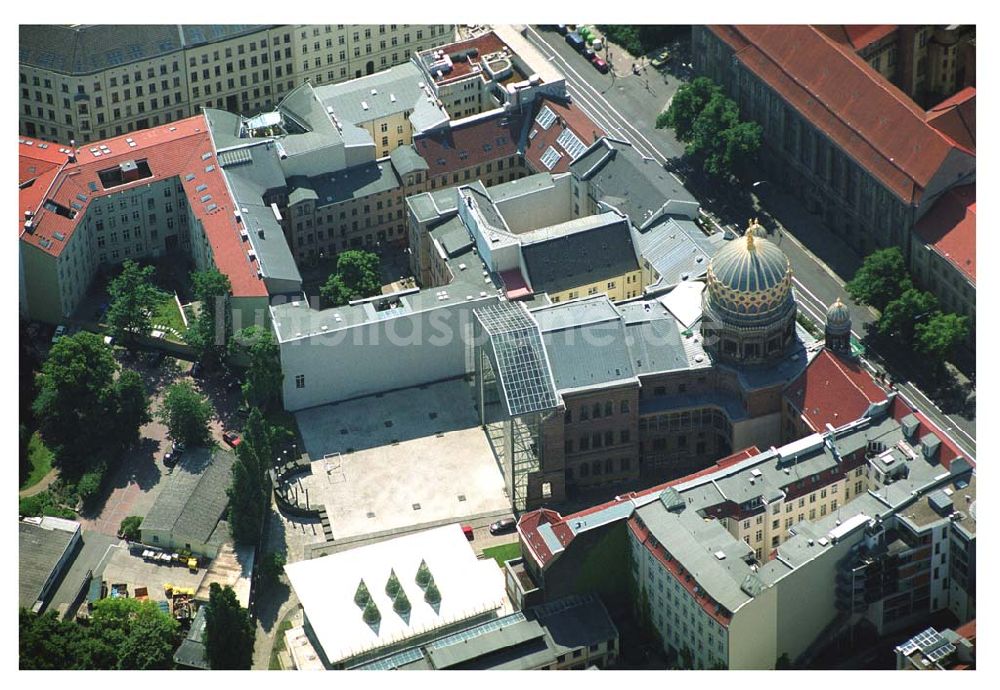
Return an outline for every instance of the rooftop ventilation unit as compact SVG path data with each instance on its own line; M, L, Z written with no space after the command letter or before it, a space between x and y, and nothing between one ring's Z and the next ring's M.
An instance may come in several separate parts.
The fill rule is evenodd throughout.
M361 104L362 109L366 111L370 108L369 107L366 101L362 101Z

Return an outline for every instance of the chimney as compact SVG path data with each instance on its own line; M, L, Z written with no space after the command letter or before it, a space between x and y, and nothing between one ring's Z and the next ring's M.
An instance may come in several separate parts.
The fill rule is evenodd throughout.
M119 166L122 176L123 183L127 183L139 179L139 170L134 160L129 160L120 164Z

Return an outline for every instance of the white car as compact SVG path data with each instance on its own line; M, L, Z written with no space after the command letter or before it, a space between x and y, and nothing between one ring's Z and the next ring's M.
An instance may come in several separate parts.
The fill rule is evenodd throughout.
M67 334L67 327L64 325L58 325L52 338L51 342L55 343L62 337Z

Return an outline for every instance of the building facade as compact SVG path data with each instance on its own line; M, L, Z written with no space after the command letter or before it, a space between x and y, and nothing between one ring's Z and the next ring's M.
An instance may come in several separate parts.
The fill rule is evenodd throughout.
M854 53L840 48L816 27L696 26L693 30L693 59L696 72L714 79L738 103L743 118L756 121L763 127L764 143L759 161L761 172L799 198L808 210L821 216L826 226L861 255L889 246L898 246L908 254L913 226L947 189L975 180L975 154L932 127L922 109L897 92ZM826 108L814 107L816 100L823 102Z
M412 53L453 38L454 25L391 25L377 25L195 26L157 25L21 26L19 134L48 141L87 143L190 117L205 107L249 114L271 109L285 94L306 81L317 84L341 82L409 61Z

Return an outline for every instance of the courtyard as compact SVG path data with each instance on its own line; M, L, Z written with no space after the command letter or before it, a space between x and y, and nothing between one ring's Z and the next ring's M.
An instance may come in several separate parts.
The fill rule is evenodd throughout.
M471 384L463 380L452 380L305 410L295 415L310 459L310 473L301 475L297 482L301 496L308 489L310 504L323 504L327 510L335 540L353 542L440 525L509 515L510 507L502 476L486 436L479 425L474 406Z

